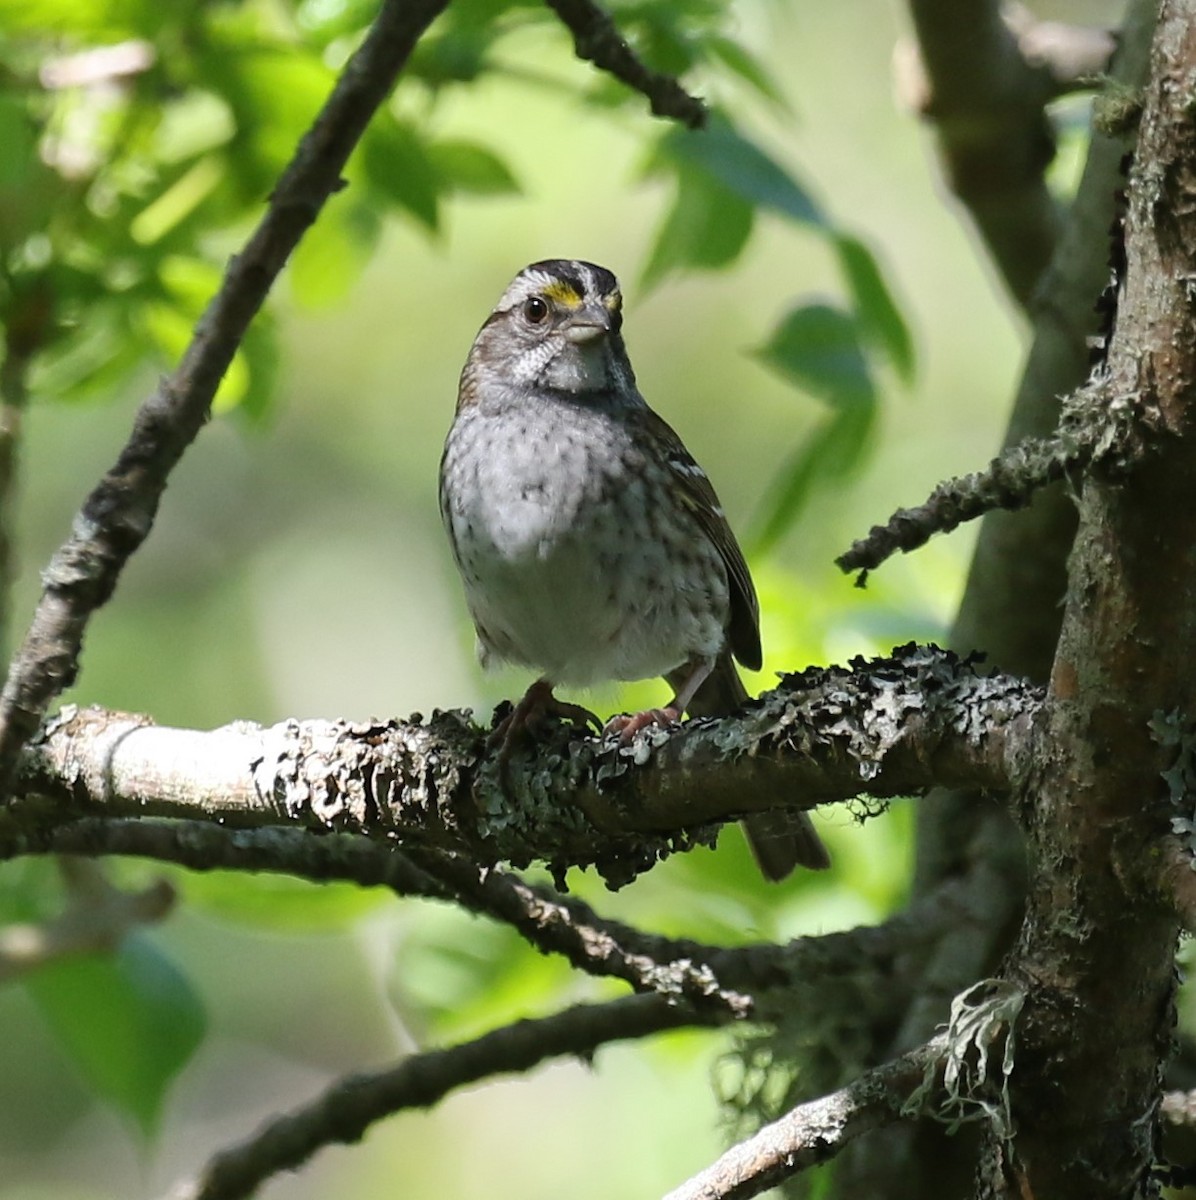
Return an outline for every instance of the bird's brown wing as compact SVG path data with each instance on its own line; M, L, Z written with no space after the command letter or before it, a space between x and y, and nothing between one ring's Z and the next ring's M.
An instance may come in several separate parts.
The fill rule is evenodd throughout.
M729 644L734 655L747 669L758 670L762 664L758 601L744 556L728 523L716 493L707 475L688 452L678 436L663 418L645 406L635 414L642 421L647 441L657 447L659 460L667 465L681 503L719 552L727 572L730 595Z

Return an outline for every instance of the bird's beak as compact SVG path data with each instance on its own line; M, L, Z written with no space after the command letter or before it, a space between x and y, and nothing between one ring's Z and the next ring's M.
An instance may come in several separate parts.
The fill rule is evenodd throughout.
M571 343L579 345L587 344L608 334L611 327L610 313L603 306L596 304L587 304L576 312L563 326L563 331L566 337Z

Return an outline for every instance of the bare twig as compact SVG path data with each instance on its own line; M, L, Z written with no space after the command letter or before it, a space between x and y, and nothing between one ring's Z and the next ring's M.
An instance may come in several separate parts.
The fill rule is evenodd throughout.
M525 1072L547 1059L568 1055L589 1059L602 1046L615 1041L642 1038L664 1030L717 1023L709 1012L703 1014L684 1003L671 1003L660 995L631 996L606 1003L578 1005L546 1018L520 1021L454 1047L417 1054L386 1071L351 1076L337 1082L308 1104L270 1121L245 1143L214 1156L197 1179L177 1185L169 1200L236 1200L250 1195L267 1177L297 1167L326 1145L357 1142L372 1123L405 1109L428 1107L458 1087L498 1075Z
M686 92L672 76L651 70L639 60L623 38L609 15L590 0L547 0L548 4L573 35L577 55L614 76L629 87L641 93L649 100L652 112L657 116L673 118L692 128L700 128L705 124L707 113L702 101Z
M649 937L618 922L603 920L586 905L534 887L503 871L481 868L463 858L431 852L415 851L411 858L473 911L484 912L516 929L525 939L545 953L557 953L588 974L620 978L639 991L685 998L697 1008L712 1005L725 1008L732 1017L750 1016L754 1007L752 996L723 985L708 963L718 948Z
M854 1138L897 1119L912 1094L946 1058L947 1039L940 1035L925 1045L867 1073L839 1091L801 1105L724 1154L716 1163L669 1193L665 1200L747 1200L806 1168L829 1160Z
M127 560L147 537L170 472L207 419L212 398L248 326L290 254L329 196L341 187L341 170L375 109L382 102L420 35L448 0L386 0L363 44L346 64L329 98L273 192L267 212L242 252L230 261L220 290L207 309L177 370L164 380L137 413L132 434L114 466L89 495L75 520L72 534L43 573L44 590L26 638L11 667L0 700L0 796L8 793L22 747L41 722L51 702L75 678L84 631L93 611L107 601Z

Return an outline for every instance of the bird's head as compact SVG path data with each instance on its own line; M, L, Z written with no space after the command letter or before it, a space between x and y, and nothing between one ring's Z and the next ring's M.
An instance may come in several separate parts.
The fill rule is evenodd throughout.
M510 284L476 337L466 368L466 377L482 386L499 381L509 386L546 388L573 394L595 393L634 394L634 380L621 336L622 296L616 276L604 268L584 261L555 259L536 262L523 269Z

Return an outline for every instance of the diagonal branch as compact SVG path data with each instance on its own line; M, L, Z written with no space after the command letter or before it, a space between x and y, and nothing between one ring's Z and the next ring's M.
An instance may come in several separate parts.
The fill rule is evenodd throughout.
M706 122L706 108L702 101L688 93L672 76L651 70L637 58L608 14L591 0L547 0L548 4L573 35L577 55L612 75L648 99L654 116L675 118L690 128L702 128Z
M304 138L270 198L268 210L242 252L231 259L219 291L204 314L178 367L140 407L129 439L115 464L90 494L75 519L71 534L43 573L43 593L25 640L12 664L0 700L0 795L6 794L15 775L20 750L41 723L52 700L75 680L84 631L93 612L110 598L125 563L148 536L169 475L206 420L215 391L249 325L287 259L328 198L342 186L341 170L376 108L384 100L416 42L448 0L386 0L365 41L346 64L329 99Z
M856 1137L899 1119L913 1092L925 1083L926 1076L941 1067L947 1052L947 1038L942 1034L921 1047L868 1072L837 1092L798 1106L729 1151L708 1168L668 1194L665 1200L748 1200L806 1168L828 1161Z
M627 881L674 848L714 834L708 826L774 807L800 810L865 793L879 798L920 793L936 782L959 782L996 792L1017 790L1044 714L1041 691L1004 676L980 676L971 664L946 652L909 646L890 659L858 660L849 668L810 669L729 719L692 721L677 730L648 730L629 746L580 736L566 728L551 729L534 756L515 755L506 782L482 732L459 712L436 713L430 722L293 722L267 729L242 724L204 733L155 727L142 718L96 710L65 710L26 752L18 790L33 800L14 805L1 835L19 853L21 833L85 815L200 818L249 827L280 825L362 833L465 854L479 864L546 860L556 869L593 862L613 886Z
M238 830L197 821L87 818L55 825L22 842L22 852L86 856L119 855L145 857L201 871L221 869L283 873L316 882L341 881L388 888L397 895L452 902L511 926L543 954L559 954L591 976L620 978L637 989L726 1008L730 1015L741 1015L761 993L824 985L835 980L852 979L859 1001L880 1017L893 1011L911 989L926 983L901 967L910 955L947 932L971 929L977 920L978 891L954 880L883 923L815 937L798 937L783 945L764 943L727 947L651 934L600 916L581 900L530 885L512 874L434 852L403 853L384 842L346 835L315 836L307 830L288 828Z
M337 1082L309 1103L270 1121L245 1142L213 1157L196 1179L175 1186L168 1200L234 1200L251 1195L269 1176L298 1167L325 1145L357 1142L372 1123L405 1109L429 1107L457 1088L497 1075L526 1072L551 1057L574 1056L589 1060L599 1048L612 1042L640 1038L668 1029L716 1024L709 1013L701 1014L684 1003L672 1003L658 995L627 997L606 1003L577 1005L547 1018L524 1020L455 1046L414 1055L388 1070L351 1076Z

